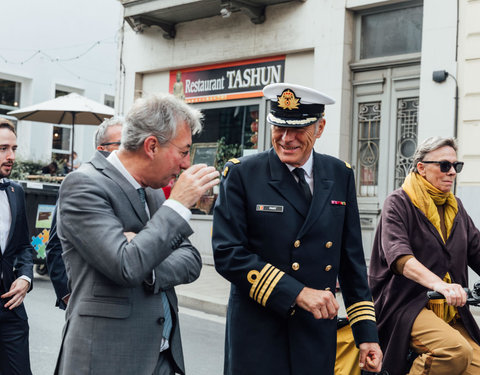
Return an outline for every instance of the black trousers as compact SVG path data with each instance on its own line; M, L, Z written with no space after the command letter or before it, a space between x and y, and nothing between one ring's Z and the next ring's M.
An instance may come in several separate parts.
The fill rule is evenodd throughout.
M8 299L0 299L0 375L31 375L29 352L29 328L28 321L19 317L15 311L7 309L4 306ZM5 294L5 289L0 281L0 293Z

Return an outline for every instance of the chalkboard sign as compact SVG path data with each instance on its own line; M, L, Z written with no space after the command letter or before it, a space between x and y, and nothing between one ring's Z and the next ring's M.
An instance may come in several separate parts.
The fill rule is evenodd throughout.
M198 164L203 163L209 166L215 166L217 151L218 147L218 143L196 143L192 145L191 154L191 164Z

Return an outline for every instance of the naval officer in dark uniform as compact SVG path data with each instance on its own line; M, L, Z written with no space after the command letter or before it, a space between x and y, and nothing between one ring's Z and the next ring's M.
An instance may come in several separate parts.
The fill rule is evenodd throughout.
M353 173L349 164L330 156L313 152L314 142L321 136L325 126L323 115L325 104L333 104L334 100L318 91L297 85L283 83L266 86L262 92L271 102L271 110L266 120L271 124L273 148L262 153L232 160L226 164L214 212L213 227L213 249L216 270L232 283L227 318L224 374L229 375L326 375L334 373L336 342L336 317L339 306L333 293L338 276L342 290L348 316L360 354L359 366L368 371L381 371L382 354L378 342L374 308L367 280Z

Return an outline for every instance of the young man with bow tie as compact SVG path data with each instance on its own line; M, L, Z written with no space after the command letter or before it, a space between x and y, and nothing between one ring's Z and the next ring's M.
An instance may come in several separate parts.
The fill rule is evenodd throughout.
M31 374L29 355L29 344L28 340L29 328L23 300L30 289L33 277L33 249L29 241L29 234L26 215L24 192L20 185L7 179L11 172L15 158L17 143L14 125L8 119L0 118L0 257L0 374L17 374L26 375Z

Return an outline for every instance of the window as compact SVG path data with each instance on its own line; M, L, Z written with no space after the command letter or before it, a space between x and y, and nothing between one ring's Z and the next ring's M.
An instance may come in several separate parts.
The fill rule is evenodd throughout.
M71 125L58 124L53 126L52 137L52 160L55 160L61 163L65 160L69 160L68 159L71 153ZM55 91L55 98L56 98L70 94L71 92L65 90L57 89Z
M376 196L378 185L378 167L379 157L380 135L381 109L381 101L366 103L360 103L358 110L358 159L357 164L359 167L359 187L358 196Z
M408 174L412 165L413 160L413 156L417 147L418 119L419 97L411 97L409 98L402 98L397 100L397 144L395 170L395 188L399 188Z
M8 80L0 79L0 114L4 115L9 112L18 109L20 104L20 99L21 83L13 81Z
M115 97L111 95L105 95L104 98L104 104L112 108L114 108L115 104Z
M202 109L202 113L204 114L203 129L201 133L193 137L192 153L191 158L192 162L206 160L215 160L211 163L221 172L226 162L230 159L239 157L258 152L259 132L259 113L260 105L256 104L225 107L219 107ZM216 189L213 189L200 199L192 210L192 213L199 214L211 214L217 195Z
M421 51L422 29L423 9L423 5L411 6L410 2L410 7L406 7L398 9L385 8L374 12L361 14L360 29L360 49L359 58L364 59L396 55L413 53Z
M204 129L200 134L193 137L193 143L207 143L218 142L218 148L216 162L216 166L219 171L223 170L223 166L230 158L237 157L257 152L258 134L259 106L256 105L230 107L201 110L204 115Z

